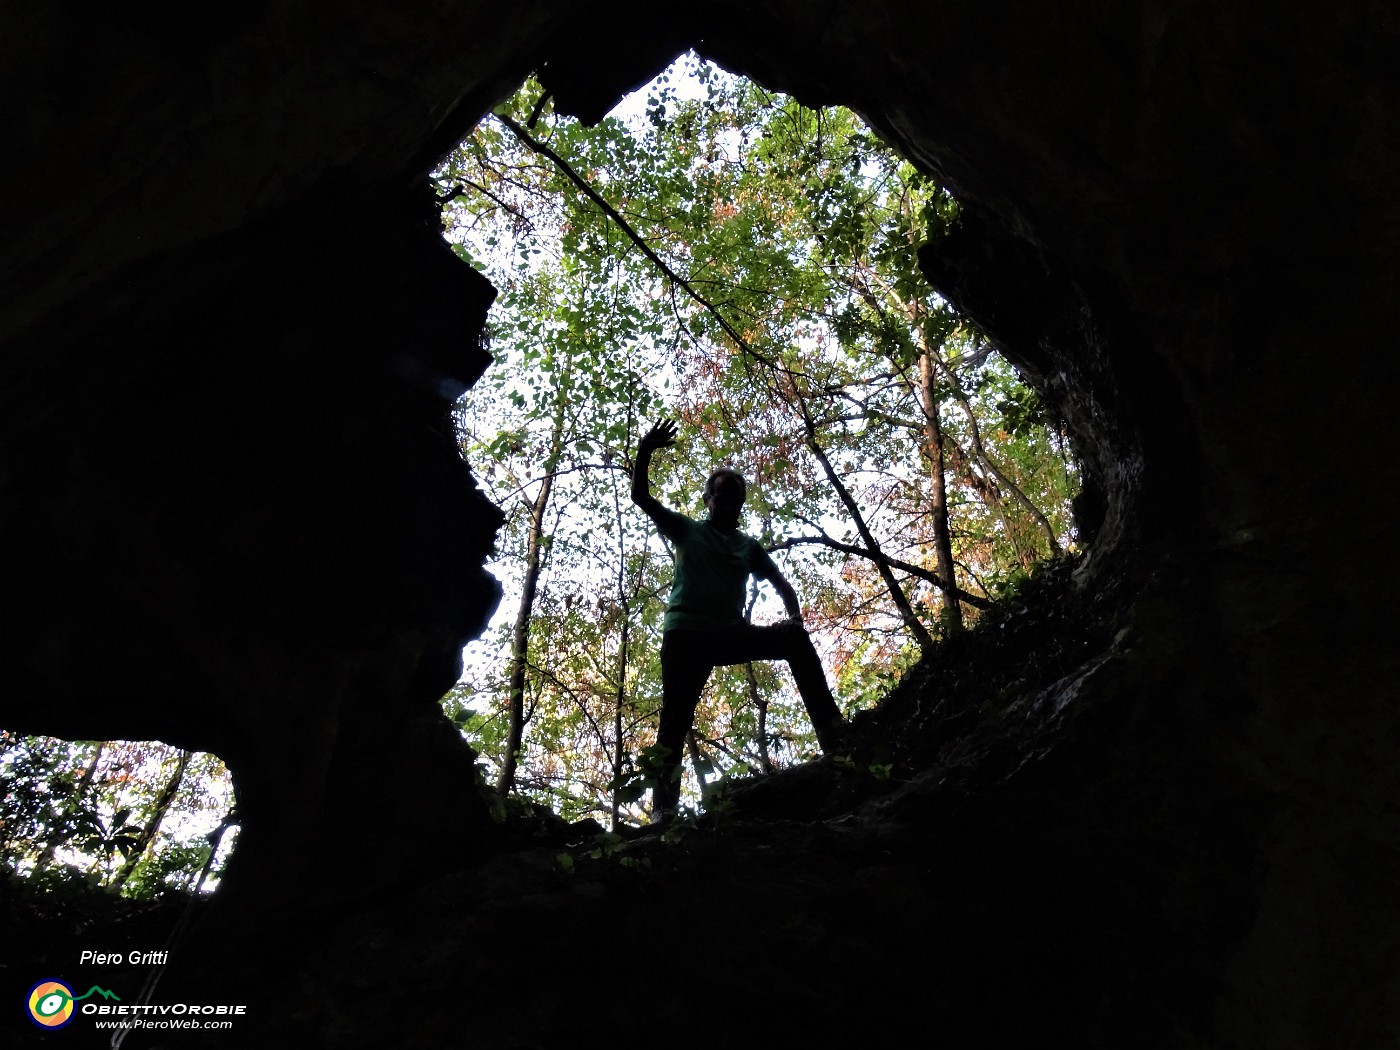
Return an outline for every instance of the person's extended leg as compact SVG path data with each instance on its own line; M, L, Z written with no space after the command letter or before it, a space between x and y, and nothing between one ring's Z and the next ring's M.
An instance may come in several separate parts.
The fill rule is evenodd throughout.
M784 659L791 669L797 688L824 752L831 752L839 742L836 737L845 722L832 694L819 658L808 634L798 623L789 623L769 626L740 625L725 631L716 639L714 664L744 663L753 660Z
M668 749L662 762L657 784L653 792L653 815L655 820L665 820L674 814L678 804L680 781L679 770L686 734L691 730L695 709L714 663L710 659L713 649L705 635L685 630L672 630L663 635L661 657L663 697L657 739L658 746Z

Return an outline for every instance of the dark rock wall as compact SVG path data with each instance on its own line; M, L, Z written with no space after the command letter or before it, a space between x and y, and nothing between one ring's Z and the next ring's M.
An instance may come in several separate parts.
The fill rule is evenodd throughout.
M0 589L20 623L4 635L0 716L7 727L72 736L152 736L220 752L233 764L246 806L244 885L257 887L280 854L307 858L297 834L332 843L360 804L416 815L381 852L384 880L443 865L476 849L487 821L469 792L469 757L432 703L454 674L456 649L497 600L480 567L496 522L453 452L445 405L486 364L475 338L491 292L435 242L418 179L486 107L540 62L561 103L595 115L686 43L807 102L844 101L952 187L969 208L964 231L924 252L924 268L1036 379L1072 423L1092 481L1085 520L1098 535L1080 582L1124 594L1116 641L1055 688L1028 697L1004 785L976 812L1046 843L1057 813L1080 850L1087 820L1140 839L1164 881L1152 886L1154 934L1196 972L1188 1010L1208 1045L1381 1046L1399 1029L1396 651L1390 530L1398 504L1391 414L1400 206L1400 114L1392 81L1400 23L1382 4L1259 4L769 3L692 5L682 13L542 1L495 7L420 0L392 5L263 3L192 23L172 5L75 13L58 4L7 14L0 63L10 116L0 180ZM938 770L905 789L901 833L934 833ZM939 848L971 844L977 822L952 823ZM1130 863L1105 878L1130 896Z
M498 521L456 453L447 407L489 362L477 341L493 290L443 246L422 175L438 152L525 71L519 48L545 13L522 4L508 14L436 3L412 6L261 4L214 16L172 4L97 10L62 4L17 14L0 38L9 158L0 177L5 219L0 284L0 457L1 590L22 621L4 640L3 720L10 727L71 737L156 738L220 753L234 770L248 841L238 864L263 871L315 850L314 826L335 843L348 820L394 828L379 865L412 868L421 853L463 856L487 818L472 789L471 755L435 705L458 671L460 648L495 607L499 587L481 569ZM414 757L423 740L438 740L439 760ZM455 130L443 138L443 120L460 111Z

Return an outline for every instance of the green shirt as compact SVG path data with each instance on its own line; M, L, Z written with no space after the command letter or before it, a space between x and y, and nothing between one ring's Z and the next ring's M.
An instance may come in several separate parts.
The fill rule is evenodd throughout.
M709 519L698 521L661 506L653 517L659 529L674 545L674 577L663 629L712 630L742 622L745 588L750 573L769 580L777 574L776 566L758 542L743 532L718 528Z

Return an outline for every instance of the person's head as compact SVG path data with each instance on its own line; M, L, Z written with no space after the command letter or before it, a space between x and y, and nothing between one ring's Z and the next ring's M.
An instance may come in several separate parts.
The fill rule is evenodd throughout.
M730 520L737 522L739 514L746 497L747 487L745 480L737 471L729 467L720 467L711 473L705 484L703 492L703 501L712 518L719 520Z

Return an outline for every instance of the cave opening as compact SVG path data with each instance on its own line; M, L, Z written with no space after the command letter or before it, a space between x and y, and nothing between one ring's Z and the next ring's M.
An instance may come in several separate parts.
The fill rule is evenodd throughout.
M27 893L71 894L79 887L91 887L115 896L143 899L170 894L213 892L238 839L238 828L233 787L227 768L217 756L155 741L71 741L0 730L0 780L4 785L5 821L0 826L0 861L6 878L21 880Z
M533 654L525 707L535 719L519 789L569 819L643 820L633 759L652 737L660 694L655 654L669 570L667 550L626 503L625 474L643 422L661 413L679 416L691 442L657 479L670 502L694 514L699 482L683 464L733 462L752 479L749 524L804 589L812 630L846 714L867 710L888 694L923 651L875 566L888 559L918 623L937 640L953 631L931 551L927 458L928 403L917 379L922 340L931 346L945 464L957 585L967 598L951 605L970 626L991 602L1016 594L1038 563L1077 544L1071 506L1080 468L1059 412L1016 375L987 336L922 283L916 249L958 229L962 209L949 190L915 170L847 110L810 108L686 55L596 128L555 112L548 90L530 81L500 111L522 134L493 117L481 123L495 143L469 139L433 177L449 218L483 220L482 208L462 210L467 184L499 212L475 239L454 238L457 255L490 274L503 293L491 321L496 365L457 409L466 458L508 518L498 572L510 585L497 622L468 650L467 673L445 699L445 709L500 783L509 645L529 543L527 521L544 475L558 478L539 545L543 567L553 573L530 617L563 664ZM721 777L775 771L813 757L816 744L784 673L757 663L713 678L687 763L687 797L694 800ZM878 551L862 543L805 438L801 405L821 398L832 407L810 435L869 516ZM571 430L557 451L549 447L551 396ZM753 594L749 611L771 621L778 607L766 590ZM670 260L668 273L643 257L638 238Z
M926 283L917 252L959 226L961 206L947 188L912 165L847 108L809 108L687 51L589 125L556 108L550 90L530 78L433 171L448 244L501 291L488 321L494 365L456 409L464 456L506 517L494 568L507 594L487 634L467 648L464 677L444 702L500 791L514 790L572 820L645 821L634 757L652 741L660 692L656 657L671 555L625 495L635 441L653 418L677 418L684 438L654 479L670 505L695 514L700 479L712 465L732 464L751 480L747 526L800 585L810 628L847 716L875 705L939 641L961 632L1050 561L1074 558L1079 546L1072 507L1080 476L1064 420L1004 358L992 340ZM771 772L815 755L815 739L783 674L753 663L714 675L688 741L687 798L699 800L717 779ZM772 595L754 585L745 616L769 623L781 613Z

